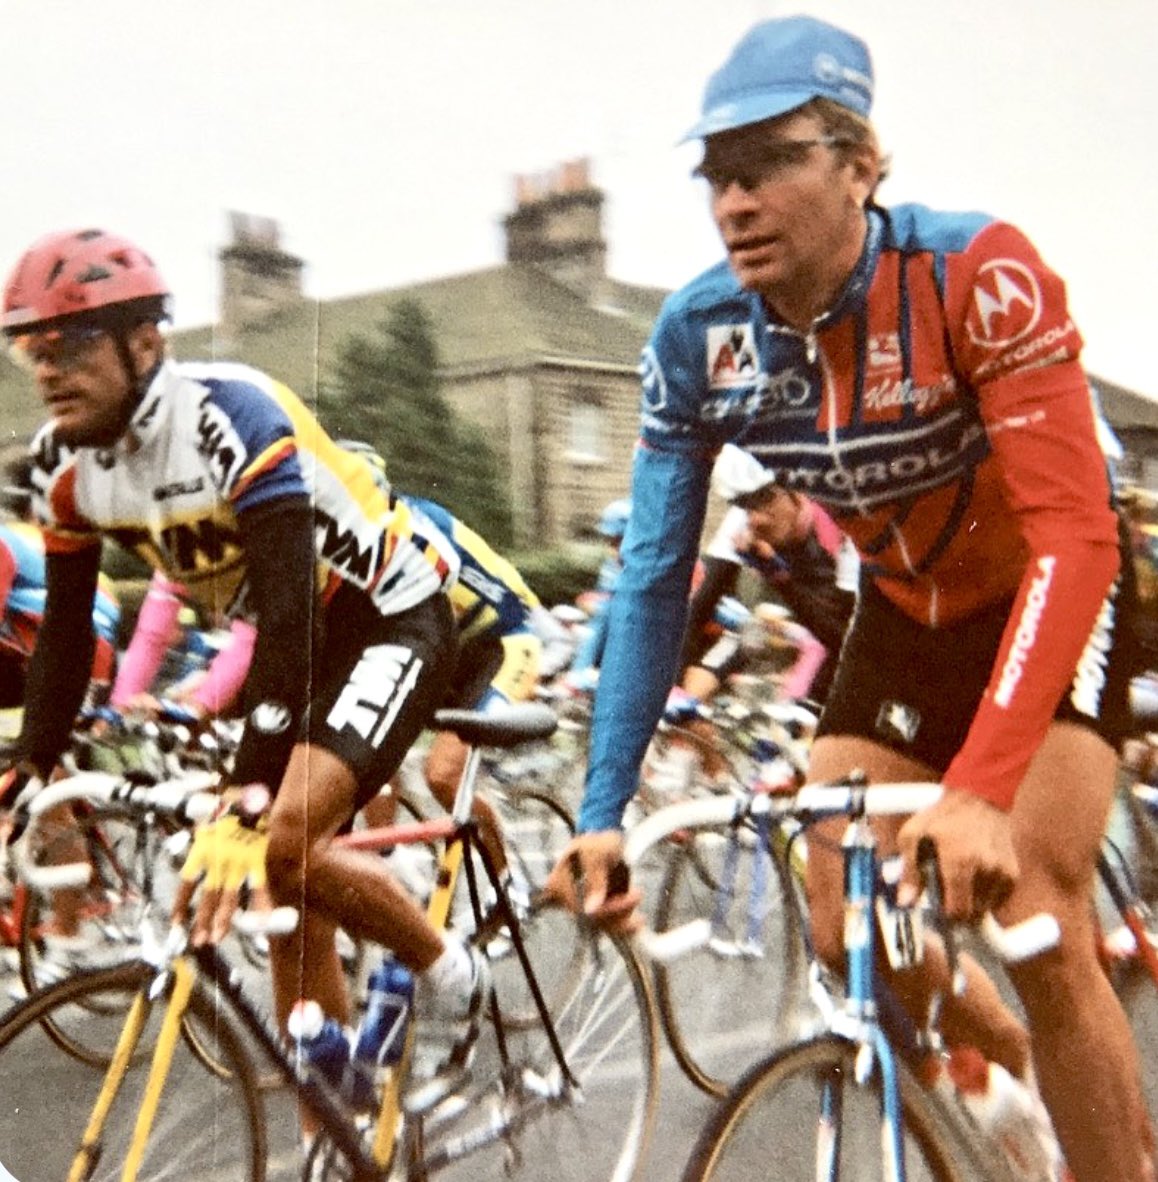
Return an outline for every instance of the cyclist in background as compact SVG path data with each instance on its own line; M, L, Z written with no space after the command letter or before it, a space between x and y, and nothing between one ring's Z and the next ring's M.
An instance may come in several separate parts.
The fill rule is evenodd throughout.
M758 572L798 622L799 631L788 633L798 651L796 663L784 674L783 695L792 699L809 697L822 703L827 696L836 659L854 605L859 563L854 549L822 507L796 493L776 488L773 475L754 458L732 444L724 445L713 469L712 489L731 506L700 558L705 573L691 599L681 664L685 671L684 688L690 675L711 692L715 687L695 672L701 668L717 683L729 670L716 663L705 666L703 626L722 596L735 594L741 570L746 566Z
M184 708L198 720L229 713L241 695L256 643L256 628L248 618L239 615L229 621L228 641L214 653L207 666L187 674L174 683L159 688L156 683L168 653L190 642L182 615L193 610L187 607L188 588L159 572L154 572L139 610L133 635L121 659L109 704L120 711L154 713L160 709L158 694Z
M4 490L7 506L18 520L0 521L0 709L17 708L23 703L27 670L43 621L46 598L45 542L42 532L30 519L29 463L24 458L9 467L9 483ZM99 705L107 698L116 666L116 647L121 608L111 581L101 574L93 601L91 619L94 647L90 669L89 700Z
M28 670L43 624L47 594L45 544L41 530L31 522L30 464L24 456L10 465L4 495L6 506L19 520L0 521L0 711L5 711L5 741L17 735L22 717ZM71 887L52 891L52 917L44 924L42 956L37 961L37 975L45 981L61 977L85 961L93 946L80 921L85 894ZM116 645L121 609L112 583L101 573L92 603L91 621L93 650L85 699L88 705L102 705L107 698L116 664ZM53 858L60 862L83 861L87 855L83 842L62 838L53 843ZM42 820L46 828L71 829L76 821L69 805L50 810ZM20 777L0 775L0 809L12 805L21 785ZM8 993L15 998L23 996L23 984L15 981Z
M788 641L797 652L794 662L779 678L777 698L784 703L805 700L822 704L827 697L840 647L854 606L859 563L854 548L819 505L775 486L772 475L754 457L727 443L714 464L711 487L730 506L697 563L680 665L680 682L669 696L663 719L700 737L698 758L711 778L727 771L715 748L713 724L701 716L701 705L711 700L729 675L743 671L752 660L752 629L732 628L713 638L711 624L721 605L736 593L742 569L756 570L783 606L788 618L771 603L757 605L752 624L762 635ZM674 747L686 746L677 735L673 735Z
M391 948L417 974L421 1012L438 1020L448 1042L448 1064L470 1054L485 993L485 963L452 936L440 934L378 858L333 848L332 838L392 774L446 692L454 664L455 630L447 592L459 562L448 540L376 484L366 464L335 446L291 390L255 369L233 364L178 364L169 358L160 325L168 316L169 291L149 256L125 239L95 229L53 234L35 243L20 259L5 286L1 323L13 355L31 372L51 418L32 442L34 509L44 524L48 556L46 620L30 667L20 754L26 767L45 777L61 753L83 695L101 536L108 533L219 613L244 600L259 630L244 695L246 726L232 776L235 785L263 784L275 795L268 816L268 853L253 867L259 880L267 870L274 900L304 908L299 932L270 940L277 1019L284 1022L296 998L308 995L342 1023L348 1022L348 999L334 941L336 926ZM222 938L237 900L237 874L264 845L251 805L246 814L221 817L190 854L218 846L193 924L194 944Z
M622 570L620 550L631 510L631 499L619 499L606 505L601 513L596 529L606 544L607 552L600 566L595 587L580 597L577 602L587 613L590 620L588 633L574 654L566 676L566 682L572 689L588 692L594 689L606 639L607 610Z
M793 17L756 24L707 84L702 117L688 136L704 141L699 167L728 257L667 299L643 355L642 438L633 462L632 504L595 708L580 833L551 874L551 891L578 907L569 863L581 861L585 910L606 926L632 927L638 892L607 897L608 877L622 854L621 818L675 670L713 459L725 442L736 442L774 473L777 484L819 502L857 546L862 561L858 603L811 754L810 778L824 781L863 767L871 780L941 780L941 801L906 821L875 826L881 848L904 854L903 898L917 894L915 849L924 837L938 846L949 916L967 920L991 908L1007 923L1044 911L1057 916L1062 934L1057 948L1010 971L1028 1018L1041 1091L1078 1182L1152 1179L1152 1139L1129 1025L1098 961L1089 901L1128 715L1133 589L1080 358L1082 341L1066 307L1064 287L1019 229L981 214L946 214L911 204L886 209L875 197L885 166L869 116L874 78L866 45L818 19ZM945 1003L944 1033L1024 1073L1026 1035L974 965L968 990ZM819 842L808 858L808 893L818 949L835 964L842 950L842 865ZM921 969L891 978L906 1005L923 1013L934 976L945 982L944 957L928 955Z

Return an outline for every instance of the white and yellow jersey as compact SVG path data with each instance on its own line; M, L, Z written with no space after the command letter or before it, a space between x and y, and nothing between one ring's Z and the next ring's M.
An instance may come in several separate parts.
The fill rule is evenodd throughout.
M362 590L385 616L404 611L452 584L460 563L454 547L430 521L414 514L405 503L380 487L367 461L338 447L292 391L258 370L232 363L180 364L166 360L150 386L125 435L111 449L69 448L56 441L49 423L34 440L34 508L45 524L46 547L52 552L80 549L108 535L187 588L190 598L224 616L241 609L246 569L237 515L264 503L287 497L308 496L314 510L319 589L326 600L344 581Z
M459 558L460 568L457 579L449 592L461 640L468 641L484 636L501 637L531 631L531 615L541 602L514 566L497 552L478 534L443 506L431 500L405 494L402 499L418 510L422 518L429 520L437 531L450 540Z

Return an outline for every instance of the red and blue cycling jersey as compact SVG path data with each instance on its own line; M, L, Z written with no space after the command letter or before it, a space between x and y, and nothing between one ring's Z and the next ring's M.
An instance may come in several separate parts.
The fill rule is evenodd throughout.
M0 652L10 653L19 662L26 663L35 648L45 608L46 592L45 543L40 529L28 524L9 522L0 524ZM92 670L93 678L100 681L110 681L115 661L117 634L120 616L120 606L109 582L102 577L93 601L92 621L96 644Z
M722 443L731 441L756 455L782 485L822 504L857 546L864 574L904 613L933 627L952 624L991 604L1009 599L1012 611L984 699L944 781L1007 807L1084 653L1118 570L1117 526L1086 378L1078 361L1082 341L1067 309L1064 287L1019 229L981 214L949 214L911 205L870 210L863 254L833 307L803 334L775 321L758 295L742 290L724 261L667 299L642 357L642 430L633 470L633 512L622 552L625 565L612 606L611 634L597 704L581 829L615 827L635 787L640 759L666 696L679 648L687 588L702 528L711 464Z

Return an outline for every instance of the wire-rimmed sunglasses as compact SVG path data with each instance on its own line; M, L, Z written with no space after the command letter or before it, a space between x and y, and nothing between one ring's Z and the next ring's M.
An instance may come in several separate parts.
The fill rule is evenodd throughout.
M803 163L813 148L847 146L855 142L845 137L827 135L808 139L789 139L772 141L762 146L749 144L713 154L711 146L707 147L703 161L692 171L692 176L705 179L714 193L723 193L733 182L749 193L763 184L781 179Z

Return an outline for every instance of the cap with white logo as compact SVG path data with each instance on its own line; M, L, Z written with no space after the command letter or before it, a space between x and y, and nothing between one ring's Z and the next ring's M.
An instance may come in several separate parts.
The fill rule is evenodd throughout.
M858 37L812 17L797 16L760 22L740 40L725 63L708 81L702 105L702 117L683 138L687 140L709 136L788 113L817 97L828 98L867 118L873 98L873 72L868 47Z

